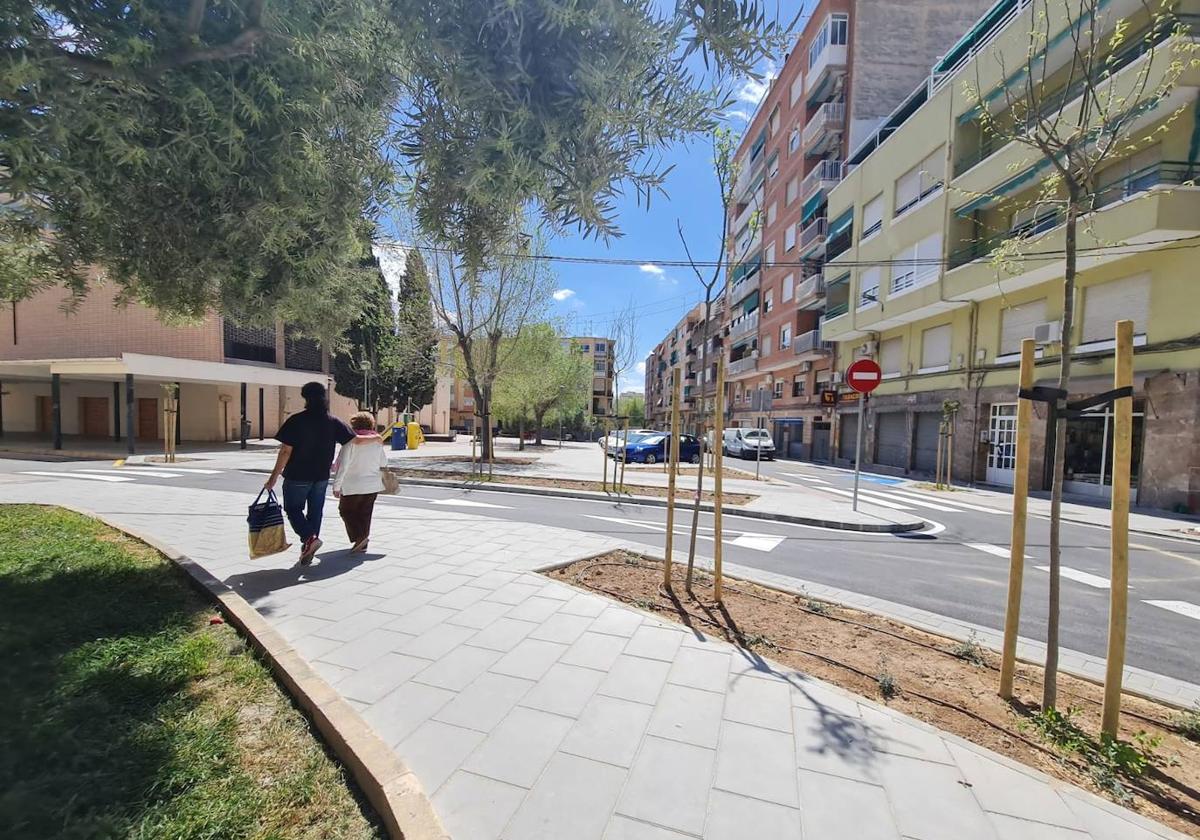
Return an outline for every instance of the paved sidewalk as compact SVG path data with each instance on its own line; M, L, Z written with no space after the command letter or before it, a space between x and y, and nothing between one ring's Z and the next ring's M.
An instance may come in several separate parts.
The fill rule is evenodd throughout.
M177 547L247 598L360 713L421 779L449 833L457 840L632 840L848 838L1139 840L1182 837L1160 825L874 703L741 650L530 571L616 547L617 541L576 532L429 509L416 500L380 502L371 553L358 558L327 550L310 570L291 566L290 557L247 561L243 531L247 498L239 494L131 484L100 497L85 482L12 480L0 483L0 501L34 501L87 507ZM325 529L330 545L340 544L336 514Z

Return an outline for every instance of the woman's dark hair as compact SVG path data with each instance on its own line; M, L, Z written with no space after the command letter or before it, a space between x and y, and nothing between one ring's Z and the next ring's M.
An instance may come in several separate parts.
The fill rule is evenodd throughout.
M305 406L306 410L323 410L327 407L326 398L326 389L321 383L313 381L305 384L301 390L301 395L305 402Z

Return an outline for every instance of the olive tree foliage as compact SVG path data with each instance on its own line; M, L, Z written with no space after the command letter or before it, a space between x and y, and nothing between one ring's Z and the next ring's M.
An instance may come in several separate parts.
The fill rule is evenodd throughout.
M524 430L532 425L538 446L542 444L542 430L548 418L571 419L589 403L592 374L590 359L581 352L576 344L563 336L549 323L527 325L517 336L505 340L511 345L509 357L496 379L493 398L495 415L505 423L517 426L520 439L519 448L524 449Z
M1014 171L1033 167L1045 173L1034 191L1013 199L985 194L1009 213L1025 211L1031 219L1023 228L998 231L1004 239L990 256L1001 275L1024 272L1040 247L1030 240L1062 224L1064 247L1052 255L1063 259L1061 341L1059 350L1057 388L1062 395L1056 402L1051 494L1049 600L1043 709L1056 706L1060 607L1061 511L1065 479L1066 429L1065 403L1071 380L1080 230L1087 232L1094 248L1110 245L1094 228L1095 211L1129 194L1129 179L1112 181L1113 165L1159 143L1187 106L1156 114L1187 69L1200 66L1200 48L1166 2L1141 0L1133 17L1119 17L1101 0L1035 0L1029 12L1026 52L1015 66L1006 66L1003 54L995 50L976 60L976 80L962 85L988 148L996 149L1013 142L1028 150L1028 157L1014 166ZM1196 172L1174 172L1160 162L1154 176L1155 184L1194 180ZM988 88L979 80L985 71L999 79Z
M477 264L510 235L512 220L532 205L547 219L605 236L617 233L613 212L617 192L629 184L648 200L665 173L652 153L708 124L721 105L689 67L689 56L701 53L716 75L748 73L773 48L784 28L765 20L765 0L684 0L662 13L648 0L391 0L143 0L137 4L10 0L0 14L0 294L14 299L59 282L82 296L99 274L124 294L171 317L196 318L215 308L241 322L287 320L322 338L339 335L356 313L338 302L338 291L366 255L361 246L382 204L398 194L411 203L423 230Z

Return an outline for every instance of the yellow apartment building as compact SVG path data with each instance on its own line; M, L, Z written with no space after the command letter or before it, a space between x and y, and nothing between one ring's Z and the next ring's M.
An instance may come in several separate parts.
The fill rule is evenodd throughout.
M1008 104L1025 90L1021 74L1033 26L1046 31L1044 101L1070 118L1079 112L1079 87L1066 85L1072 53L1063 4L1050 4L1050 19L1041 23L1042 4L1023 0L1000 0L935 64L928 80L847 159L849 172L829 196L829 216L850 221L852 245L825 266L828 300L821 335L836 342L840 371L860 355L877 359L885 380L866 405L863 462L876 470L898 474L932 474L944 403L956 402L953 468L956 480L1012 485L1018 350L1025 337L1038 340L1036 382L1054 385L1061 345L1064 230L1060 204L1037 202L1050 166L1039 153L1017 142L1001 144L979 126L979 102L1003 123ZM1098 175L1091 212L1080 222L1071 400L1111 389L1114 321L1128 317L1135 322L1135 408L1133 472L1137 504L1167 509L1200 511L1200 318L1195 267L1200 256L1200 112L1200 65L1184 55L1200 32L1200 0L1174 2L1169 25L1155 25L1140 0L1107 0L1096 23L1106 37L1123 19L1129 31L1113 52L1102 90L1115 85L1114 100L1131 113L1130 144ZM1066 441L1068 493L1104 497L1111 491L1111 410L1101 407L1069 421ZM1036 404L1031 489L1046 489L1053 433L1044 404ZM837 410L835 451L841 461L853 459L857 406L848 401Z

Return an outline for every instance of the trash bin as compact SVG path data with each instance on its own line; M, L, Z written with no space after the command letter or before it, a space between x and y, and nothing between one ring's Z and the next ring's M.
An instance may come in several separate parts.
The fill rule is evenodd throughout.
M412 449L417 449L420 444L424 442L424 438L419 423L411 420L407 425L406 429L407 443L407 448Z
M408 437L406 428L402 425L398 423L392 427L391 442L391 448L395 451L407 449L407 439Z

